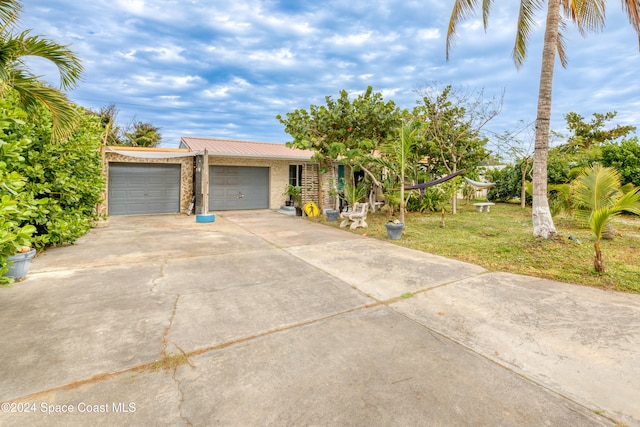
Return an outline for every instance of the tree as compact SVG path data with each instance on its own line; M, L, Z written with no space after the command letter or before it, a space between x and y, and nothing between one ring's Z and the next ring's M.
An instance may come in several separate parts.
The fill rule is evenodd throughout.
M611 143L602 147L602 164L605 166L615 167L621 173L623 184L632 183L637 186L640 186L640 145L637 137L622 140L619 144Z
M124 132L125 138L124 145L136 147L156 147L161 141L161 135L159 132L159 128L152 125L153 124L138 121L132 125L133 129Z
M601 240L604 232L614 217L625 211L640 215L640 187L626 188L621 188L621 176L615 168L605 168L595 164L593 167L587 168L575 182L574 187L575 202L577 207L576 216L589 226L596 238L594 245L595 252L594 267L597 272L604 272L605 270L601 247Z
M423 123L422 132L425 142L422 149L422 155L439 159L445 172L451 174L461 169L475 166L488 155L484 148L487 142L480 134L483 127L500 112L501 103L495 100L485 101L482 91L475 95L455 91L451 85L446 86L440 93L433 84L421 92L422 98L421 103L414 108L413 113L417 120ZM452 214L456 213L456 197L452 197Z
M605 0L587 0L579 2L567 0L548 0L538 98L533 173L533 203L532 216L534 237L551 238L556 232L549 207L547 192L547 162L549 142L549 128L551 115L552 85L556 52L563 68L568 64L564 46L564 40L560 29L565 27L565 17L574 22L583 35L588 31L598 31L604 26L605 14ZM534 15L544 7L543 0L521 0L515 42L512 55L515 64L518 69L525 60L528 41L535 23ZM446 57L449 58L449 52L455 33L457 23L469 17L478 5L479 0L455 0L448 28L446 46ZM640 2L636 0L622 0L623 8L626 12L633 27L640 36ZM486 31L492 0L482 0L483 25Z
M564 116L567 124L567 128L570 132L568 136L557 132L551 133L555 136L563 138L566 142L550 149L547 161L547 185L560 184L567 184L574 180L585 168L597 163L601 163L606 166L618 166L604 161L605 150L608 156L619 147L618 141L626 136L631 132L635 130L634 126L617 125L612 127L606 127L606 122L612 120L617 113L611 112L603 114L595 113L589 123L580 115L574 112L570 112ZM632 153L625 153L631 155L625 162L630 161L632 171L635 165ZM549 191L550 197L554 191Z
M599 113L593 113L593 119L587 124L582 116L574 112L567 113L564 117L567 123L567 127L571 133L566 143L559 147L564 153L575 153L597 147L600 147L606 143L610 143L620 138L625 137L630 133L636 130L635 126L627 125L617 125L610 129L603 129L606 122L612 120L618 113L614 111L603 114Z
M510 164L501 169L494 169L487 171L486 178L495 184L487 193L487 201L503 201L505 202L521 195L521 170L515 165Z
M280 115L275 116L285 127L285 132L293 137L293 141L287 142L287 146L300 149L311 150L315 152L312 160L320 164L322 173L329 171L335 172L334 162L339 161L352 167L364 167L370 153L377 149L381 143L391 137L400 124L400 111L393 101L385 102L380 92L374 92L370 85L365 92L350 101L347 91L341 90L339 99L335 100L330 96L325 97L325 106L310 105L309 110L299 109L286 114L286 119ZM334 174L331 179L335 186L338 178Z
M118 110L115 104L111 104L105 107L101 107L97 112L92 112L100 118L100 122L103 129L102 141L103 145L124 145L121 128L117 123Z
M24 61L25 57L32 56L47 59L57 67L60 77L60 84L62 91L74 88L83 69L79 60L69 48L40 36L32 36L29 29L18 34L11 32L17 20L22 7L21 1L13 0L2 0L0 4L0 96L4 97L8 88L13 88L18 94L21 106L31 113L38 104L44 104L51 113L53 120L53 126L52 139L57 140L62 139L70 135L78 118L76 110L63 92L46 84L30 71Z

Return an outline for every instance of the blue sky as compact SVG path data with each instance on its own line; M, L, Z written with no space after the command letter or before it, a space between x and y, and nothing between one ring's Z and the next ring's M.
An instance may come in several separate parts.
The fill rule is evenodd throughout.
M323 104L326 96L338 97L343 88L355 97L369 85L402 108L412 108L419 99L416 90L434 82L470 90L484 90L485 97L498 97L505 91L502 113L485 127L492 133L520 130L535 119L542 39L542 26L533 34L526 63L517 71L511 59L518 2L503 7L495 2L486 34L477 16L461 25L448 63L445 59L445 35L453 1L431 0L338 0L332 1L224 0L26 0L21 14L21 27L70 46L86 67L81 83L69 95L73 102L95 110L113 103L119 108L118 122L123 126L135 121L149 122L161 128L164 147L176 147L181 136L214 137L283 143L291 139L275 116L314 104ZM637 37L622 11L619 1L607 2L607 26L603 32L582 37L571 25L566 33L569 68L556 67L551 128L564 131L564 115L572 110L587 118L596 112L618 111L616 123L640 126L640 56ZM56 85L56 72L40 62L33 62L34 70ZM528 139L526 131L519 136Z

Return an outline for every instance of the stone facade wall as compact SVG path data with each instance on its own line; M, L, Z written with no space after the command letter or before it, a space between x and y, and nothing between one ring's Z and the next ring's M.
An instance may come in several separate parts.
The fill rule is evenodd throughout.
M326 208L329 202L327 192L329 187L325 182L331 174L324 174L322 187L323 193L322 202L318 203L320 186L317 164L287 160L259 159L236 157L219 157L209 156L208 165L269 167L270 182L269 209L276 209L285 204L287 197L284 193L289 182L289 164L303 164L303 170L302 186L303 190L303 203L313 201ZM156 159L131 157L111 152L106 152L106 163L150 163L181 164L180 212L186 212L193 196L194 162L194 157L166 158L160 158ZM107 184L104 194L104 201L99 208L99 214L106 214L108 210L108 166L104 172Z
M181 164L180 203L180 212L186 212L193 196L193 183L194 157L164 158L139 158L127 156L111 152L106 153L106 161L107 165L110 163L147 163ZM109 168L105 167L104 174L106 181L105 192L103 200L106 201L100 205L99 210L100 215L108 212L108 196Z

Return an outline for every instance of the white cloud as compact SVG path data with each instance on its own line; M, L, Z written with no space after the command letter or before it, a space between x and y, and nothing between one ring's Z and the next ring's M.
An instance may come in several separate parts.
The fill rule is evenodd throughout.
M243 78L239 77L234 77L228 82L223 84L215 85L208 89L205 89L202 93L205 98L214 98L212 99L226 98L234 94L245 90L251 87L251 85L248 81Z
M507 86L504 108L494 132L521 120L530 121L535 114L541 43L541 25L533 33L527 62L518 72L510 59L514 38L516 8L494 2L486 34L479 13L458 27L458 36L449 61L445 61L444 42L452 5L436 0L382 0L374 4L365 0L319 2L255 0L231 1L175 0L25 0L21 24L64 44L70 44L86 66L81 84L69 97L91 109L112 103L122 103L120 119L125 123L132 117L161 126L167 145L175 135L224 136L267 141L290 140L273 116L324 102L325 95L336 97L341 89L363 91L369 84L402 107L410 109L418 98L412 89L431 81L484 87L487 95L497 95ZM562 125L562 114L578 107L586 118L594 112L619 111L619 118L638 122L640 83L636 76L640 64L637 37L618 8L610 7L607 14L608 28L584 41L573 29L568 32L569 69L558 68L554 80L553 121Z
M281 48L283 49L271 50L258 50L253 52L248 55L248 59L254 62L267 63L270 65L278 65L285 66L293 64L294 54L287 48Z
M337 45L341 45L360 46L370 40L372 33L371 31L354 34L344 35L337 35L330 38L329 42Z
M440 29L436 28L431 28L427 29L419 29L416 34L416 38L420 40L436 40L440 39L441 35Z
M145 0L116 0L114 6L128 13L139 15L143 15L145 12Z
M135 59L135 56L138 50L132 49L125 52L122 51L114 53L117 55L115 56L117 56L127 60L131 60Z
M174 89L184 89L203 82L202 78L198 76L184 75L175 75L175 76L151 72L143 75L133 75L130 80L140 86L148 88L158 87Z
M143 50L147 52L156 53L156 58L161 61L180 62L186 62L185 58L180 55L184 50L183 48L176 46L170 46L168 47L159 47L147 48Z
M226 86L216 86L212 88L204 90L203 93L205 97L210 98L220 98L227 97L228 93L231 88L232 87Z

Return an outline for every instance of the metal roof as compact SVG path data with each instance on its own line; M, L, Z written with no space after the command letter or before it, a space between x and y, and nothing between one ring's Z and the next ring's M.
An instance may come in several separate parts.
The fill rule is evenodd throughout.
M223 157L240 157L269 159L290 160L309 161L314 153L313 151L290 148L283 144L260 142L255 142L223 139L219 138L206 138L182 137L180 145L193 151L200 151L207 150L208 154L212 156Z

